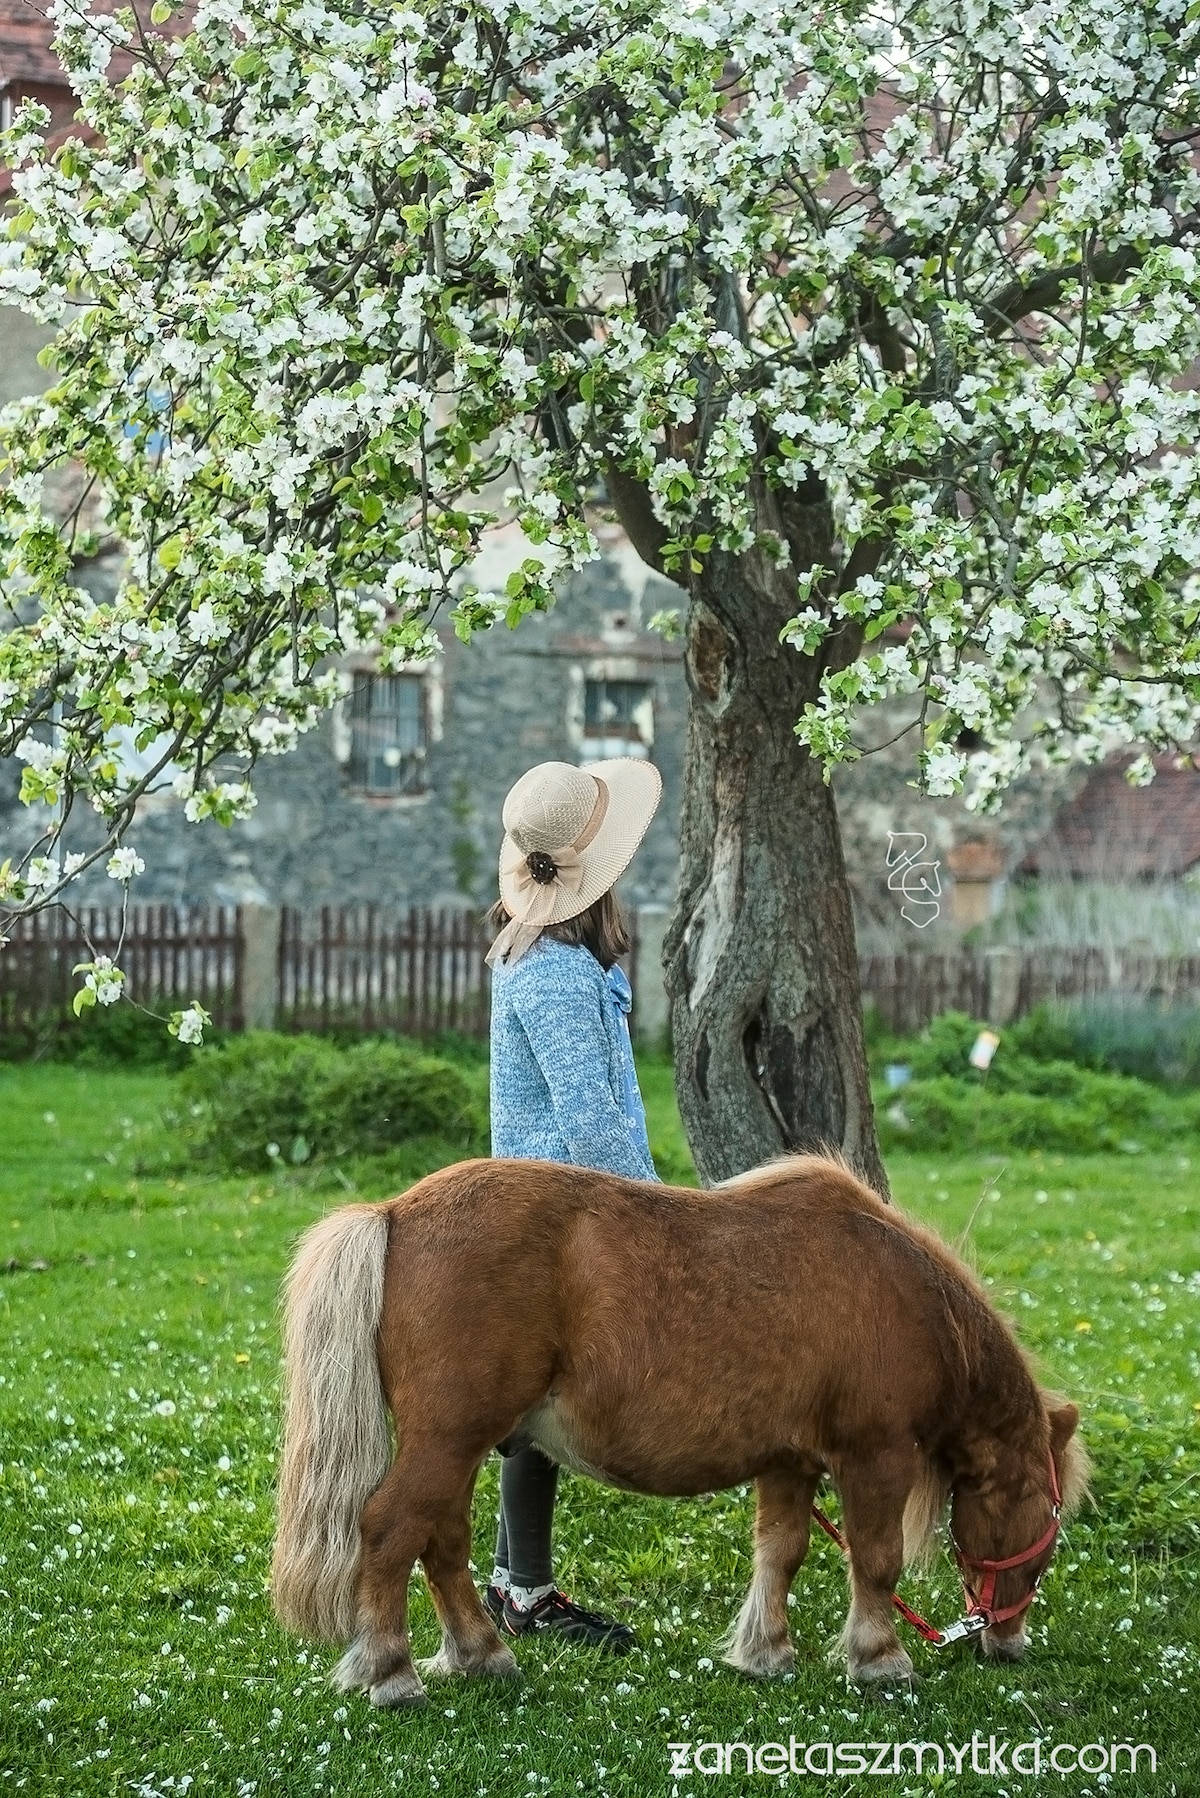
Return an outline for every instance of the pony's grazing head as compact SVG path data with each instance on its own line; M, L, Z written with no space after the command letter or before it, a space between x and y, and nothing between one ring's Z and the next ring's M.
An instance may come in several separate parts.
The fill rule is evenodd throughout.
M994 1441L975 1468L954 1482L950 1524L970 1612L989 1618L979 1638L981 1653L994 1660L1012 1661L1021 1658L1026 1646L1025 1622L1041 1579L1052 1560L1061 1518L1072 1514L1087 1488L1088 1460L1076 1433L1080 1413L1074 1405L1042 1393L1045 1429L1031 1445L1006 1451Z

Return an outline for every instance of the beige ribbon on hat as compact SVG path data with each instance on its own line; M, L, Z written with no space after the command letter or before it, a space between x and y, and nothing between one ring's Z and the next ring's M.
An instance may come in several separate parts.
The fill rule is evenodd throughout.
M554 866L555 872L550 882L538 882L530 867L530 859L513 842L501 860L501 872L515 883L520 918L523 923L541 928L549 923L560 891L577 894L582 885L584 869L581 856L573 845L545 853Z
M598 790L596 802L588 821L573 843L544 853L554 867L553 879L543 882L537 880L530 866L531 854L524 853L511 838L507 839L500 861L500 873L514 882L520 909L503 928L491 946L485 959L488 967L503 959L511 965L521 958L550 921L560 892L578 893L582 885L585 870L581 853L595 837L608 809L609 789L601 778L593 776Z

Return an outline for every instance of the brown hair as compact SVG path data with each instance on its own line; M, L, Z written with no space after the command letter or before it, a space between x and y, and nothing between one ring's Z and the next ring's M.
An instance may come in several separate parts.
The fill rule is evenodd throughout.
M541 934L558 941L587 948L606 972L631 949L631 938L621 905L611 888L579 914L561 922L545 926ZM484 916L487 924L498 931L510 922L510 915L502 900L497 900Z

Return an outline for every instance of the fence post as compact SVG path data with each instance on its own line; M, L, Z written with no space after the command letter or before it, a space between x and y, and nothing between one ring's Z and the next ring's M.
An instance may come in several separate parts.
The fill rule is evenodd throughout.
M1015 1018L1019 1005L1023 957L1021 951L1013 947L999 946L985 949L986 977L986 1014L988 1022L994 1025L1006 1025Z
M279 992L279 959L282 907L262 904L243 904L240 908L242 939L242 1020L244 1029L272 1029L276 1022Z
M671 910L662 904L639 907L637 914L637 981L632 1016L635 1038L640 1045L650 1049L661 1049L669 1039L670 1007L665 987L662 963L663 942Z

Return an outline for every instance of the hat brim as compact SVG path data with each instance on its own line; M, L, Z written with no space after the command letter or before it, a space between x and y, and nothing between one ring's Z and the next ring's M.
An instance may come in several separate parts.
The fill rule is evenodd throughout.
M662 775L652 761L638 758L616 758L586 764L586 772L605 782L609 793L608 807L595 837L579 852L582 865L582 882L577 890L560 889L547 924L563 922L585 910L613 886L630 863L653 818L662 794ZM506 834L501 847L499 884L502 902L511 917L520 917L520 898L515 879L504 874L505 863L516 847Z

